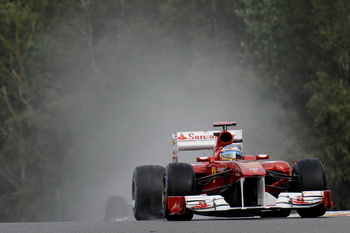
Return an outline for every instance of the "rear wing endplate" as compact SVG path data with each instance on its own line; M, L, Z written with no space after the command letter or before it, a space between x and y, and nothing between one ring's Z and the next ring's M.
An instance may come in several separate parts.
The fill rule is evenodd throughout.
M218 131L191 131L189 132L177 132L173 134L172 133L173 145L173 154L175 157L178 153L178 151L202 150L207 150L214 149L218 137L213 134L221 133ZM233 135L234 139L243 139L242 136L242 130L228 130L228 132L229 132Z

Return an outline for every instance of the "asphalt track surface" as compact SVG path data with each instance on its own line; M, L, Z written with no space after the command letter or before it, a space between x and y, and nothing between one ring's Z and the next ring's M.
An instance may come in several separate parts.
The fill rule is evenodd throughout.
M164 220L152 221L140 221L130 220L110 222L65 222L43 223L0 223L0 232L3 233L130 233L208 233L224 233L228 232L233 233L274 233L280 232L287 233L291 232L302 233L350 233L350 211L346 212L335 212L327 213L326 216L318 218L301 218L294 214L287 218L230 218L196 218L191 221L177 222L169 222Z

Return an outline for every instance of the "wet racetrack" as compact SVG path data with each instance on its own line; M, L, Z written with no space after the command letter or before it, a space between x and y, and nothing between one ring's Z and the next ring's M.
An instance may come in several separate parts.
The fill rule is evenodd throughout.
M164 220L154 221L140 221L130 220L110 222L66 222L44 223L0 223L0 233L83 233L165 233L169 232L190 233L207 233L220 232L241 233L251 233L255 232L264 233L286 232L309 233L346 233L350 232L350 212L332 212L321 218L299 218L296 214L286 218L230 218L196 218L191 221L179 222L169 222Z

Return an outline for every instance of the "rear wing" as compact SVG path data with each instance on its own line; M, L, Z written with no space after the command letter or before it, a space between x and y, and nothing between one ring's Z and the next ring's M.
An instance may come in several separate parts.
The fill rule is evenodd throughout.
M192 131L188 132L177 132L173 134L172 133L173 145L173 155L177 157L178 151L203 150L207 150L214 149L217 139L217 134L221 132L218 131ZM242 130L228 130L233 136L236 139L241 140L243 139L242 134ZM240 146L242 150L242 146L241 143L239 146Z

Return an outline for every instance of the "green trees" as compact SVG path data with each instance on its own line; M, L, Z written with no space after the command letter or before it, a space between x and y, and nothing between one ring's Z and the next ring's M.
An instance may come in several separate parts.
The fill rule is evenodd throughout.
M29 2L17 0L18 1L0 1L0 22L2 28L0 35L0 85L1 90L0 97L0 175L0 204L1 208L0 217L1 221L33 221L38 219L49 220L57 217L57 211L45 212L47 205L55 206L58 201L56 197L59 190L62 155L62 150L58 142L60 131L55 127L54 120L48 115L43 112L43 98L48 90L44 83L49 80L41 74L42 70L38 38L42 35L45 25L45 21L40 12L46 5L46 1Z
M313 62L313 68L316 78L308 85L312 93L307 105L307 109L314 120L314 126L324 147L324 152L326 164L329 172L330 179L334 188L336 198L340 208L349 208L350 202L349 198L345 198L350 194L348 190L343 188L349 186L350 149L349 145L350 139L350 124L349 120L350 114L350 103L349 68L350 62L349 58L350 46L350 31L348 30L350 26L349 13L350 7L346 1L339 0L330 2L318 0L319 1L313 1L314 13L313 21L314 29L312 41L317 47L317 58Z
M310 152L322 158L329 176L329 184L335 191L335 198L339 208L348 208L350 199L344 198L349 193L343 188L348 184L349 150L349 99L349 61L348 56L350 43L349 36L349 5L344 1L340 0L330 2L321 0L307 1L262 1L258 2L248 0L243 2L247 5L241 13L246 22L252 37L252 41L250 45L250 50L254 55L252 59L260 76L266 80L277 94L279 100L286 104L292 104L296 106L300 117L310 129L316 133L317 139ZM307 140L303 141L311 143Z

